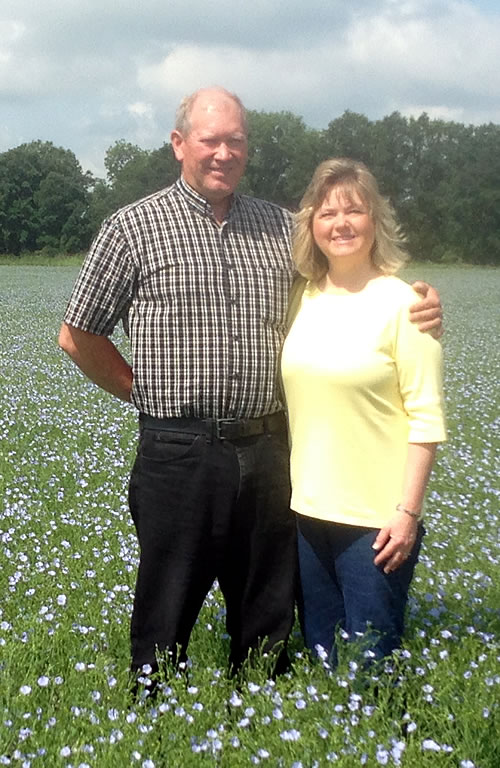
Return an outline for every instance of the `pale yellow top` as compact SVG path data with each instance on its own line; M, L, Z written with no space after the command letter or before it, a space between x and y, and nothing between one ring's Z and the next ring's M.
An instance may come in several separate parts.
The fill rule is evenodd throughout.
M408 309L418 298L410 286L398 278L388 276L371 281L361 292L343 295L322 293L310 283L306 287L300 309L285 342L282 357L282 371L289 415L291 443L292 509L304 515L353 525L381 527L393 516L396 504L400 502L408 442L438 442L446 439L442 390L442 355L440 343L416 328L409 320Z

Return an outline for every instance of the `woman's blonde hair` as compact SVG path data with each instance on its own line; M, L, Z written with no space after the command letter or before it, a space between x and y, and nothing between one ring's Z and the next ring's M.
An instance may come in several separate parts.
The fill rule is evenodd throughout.
M357 194L368 209L375 225L375 239L371 255L373 264L386 274L394 274L409 257L404 247L405 239L396 220L394 211L389 201L380 194L375 177L363 163L349 158L333 158L323 162L317 167L300 203L300 209L296 215L293 239L293 256L297 269L304 277L317 282L328 272L328 260L315 243L312 232L312 221L314 214L322 204L328 192L334 187L339 187L348 200Z

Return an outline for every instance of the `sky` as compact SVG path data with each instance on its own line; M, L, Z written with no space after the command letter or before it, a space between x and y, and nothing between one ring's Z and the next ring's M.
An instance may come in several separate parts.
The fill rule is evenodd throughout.
M0 0L0 152L39 139L74 151L84 169L103 177L105 152L122 138L145 149L156 149L169 140L177 105L183 96L202 86L221 85L238 94L249 109L269 111L292 111L313 128L323 128L346 110L362 113L373 120L397 111L406 116L417 116L426 111L432 117L474 124L500 123L500 2L494 0L291 0L130 0Z

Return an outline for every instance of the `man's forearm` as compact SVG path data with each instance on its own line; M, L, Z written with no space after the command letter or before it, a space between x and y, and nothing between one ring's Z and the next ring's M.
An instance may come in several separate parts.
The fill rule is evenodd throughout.
M129 402L133 378L132 369L111 341L106 336L99 336L73 327L63 322L59 336L59 345L72 359L84 374L98 386L124 401Z
M424 332L428 331L434 338L439 339L443 333L442 319L443 315L439 294L434 287L422 281L417 281L411 285L416 292L420 294L422 298L410 307L410 318L411 322L416 323L420 331Z

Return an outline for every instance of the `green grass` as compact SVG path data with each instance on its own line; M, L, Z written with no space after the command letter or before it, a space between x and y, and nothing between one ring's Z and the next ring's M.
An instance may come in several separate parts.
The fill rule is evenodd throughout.
M84 254L51 254L44 251L24 253L19 256L4 254L0 254L0 266L15 266L19 267L30 266L80 266L84 258Z
M136 420L132 410L95 389L56 347L58 329L77 267L3 266L0 274L0 765L110 768L128 766L292 766L379 766L494 768L500 765L499 730L500 672L498 430L500 361L498 351L500 270L420 265L407 270L406 276L430 280L441 292L446 315L445 351L449 442L441 448L430 486L423 553L412 588L403 653L375 681L363 675L346 653L336 672L308 661L297 627L292 638L293 672L274 683L268 680L268 660L264 658L237 682L226 677L227 644L223 602L216 586L208 596L193 635L187 674L168 674L156 705L128 700L128 630L138 552L126 500L128 474L134 455ZM118 343L126 350L125 338L118 336Z

